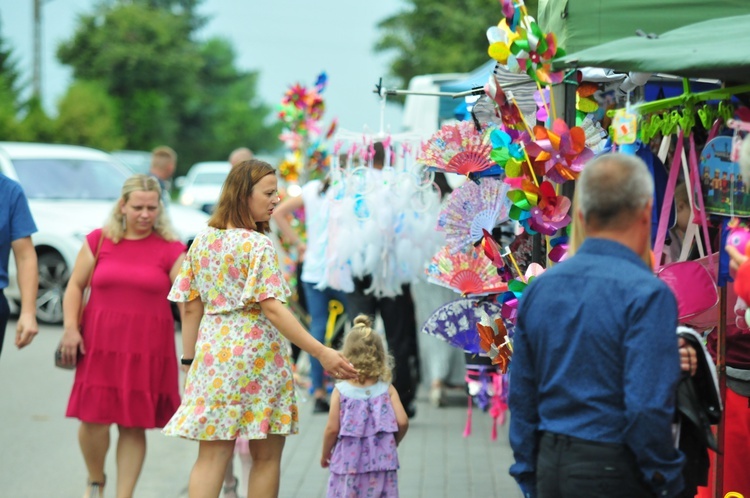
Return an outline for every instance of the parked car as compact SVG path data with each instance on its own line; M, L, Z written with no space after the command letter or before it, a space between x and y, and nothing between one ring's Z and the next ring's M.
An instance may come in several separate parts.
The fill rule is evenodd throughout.
M184 178L178 178L177 185L181 190L178 199L180 204L198 209L210 214L218 200L222 186L231 168L230 164L225 161L209 161L193 164Z
M37 319L47 323L60 323L62 319L62 299L75 259L87 233L103 224L120 195L122 184L132 173L109 154L91 148L63 145L0 142L0 173L20 182L29 201L31 211L39 232L31 236L38 255L39 269L39 291L37 301ZM208 217L204 213L172 203L168 207L170 218L182 241L189 245L197 233L205 226ZM9 287L4 291L11 302L20 302L20 293L16 283L14 262L11 258Z
M111 152L111 155L121 162L126 166L134 173L148 174L151 166L151 152L144 151L122 150Z

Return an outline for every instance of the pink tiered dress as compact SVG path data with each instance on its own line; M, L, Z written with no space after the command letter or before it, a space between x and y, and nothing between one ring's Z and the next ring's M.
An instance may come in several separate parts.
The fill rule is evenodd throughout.
M398 430L396 418L388 390L390 385L382 381L368 387L358 387L346 382L339 382L336 387L340 393L340 427L338 440L334 448L329 467L331 473L329 480L327 494L328 498L339 498L366 497L370 498L385 497L392 498L398 496L397 471L399 467L395 435Z
M170 271L186 247L179 241L167 241L155 233L142 239L134 240L123 239L117 245L108 238L104 238L93 274L89 301L85 307L82 322L83 340L86 353L78 362L66 416L97 424L116 424L126 427L159 428L164 426L180 404L174 322L167 296L171 288ZM98 228L85 237L92 253L96 253L102 231Z

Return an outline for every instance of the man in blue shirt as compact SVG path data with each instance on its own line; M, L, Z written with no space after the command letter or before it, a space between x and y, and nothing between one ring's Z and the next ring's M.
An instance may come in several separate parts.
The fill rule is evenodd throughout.
M550 269L529 285L520 302L511 373L509 404L511 412L510 440L516 462L509 468L528 498L675 497L683 487L681 473L684 457L674 446L672 435L676 387L680 378L680 359L675 333L677 322L676 300L670 290L639 257L649 248L653 183L646 166L638 157L607 153L584 167L577 186L579 202L578 222L582 222L587 238L574 257Z
M29 209L27 200L20 185L0 173L0 353L2 350L3 342L9 315L9 305L2 291L9 285L9 260L11 248L14 254L17 270L18 285L21 292L21 310L18 318L15 343L18 348L22 348L30 343L38 331L36 316L36 300L38 289L38 269L36 252L30 237L37 230Z

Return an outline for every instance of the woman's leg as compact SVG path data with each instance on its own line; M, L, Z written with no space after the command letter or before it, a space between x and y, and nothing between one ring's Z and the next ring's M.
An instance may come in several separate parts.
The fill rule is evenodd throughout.
M219 441L200 441L198 457L190 474L188 492L190 498L217 498L221 491L223 480L227 466L233 454L235 440L221 440Z
M328 316L328 298L323 291L317 290L314 285L303 281L303 286L311 319L309 333L320 342L324 341ZM322 399L326 397L326 393L323 383L323 368L319 361L311 356L310 359L310 374L313 390L313 396L317 399Z
M268 435L267 439L263 440L251 440L249 443L250 452L252 459L252 465L247 493L248 498L276 498L279 492L280 474L280 466L282 453L285 442L285 437L278 435Z
M146 449L146 443L145 430L142 428L131 428L118 426L119 432L116 455L117 469L117 498L131 498L132 496L145 459Z
M105 424L95 424L82 422L79 428L78 437L80 446L88 472L88 481L91 482L103 483L105 480L104 469L106 454L108 450L110 441L109 425Z

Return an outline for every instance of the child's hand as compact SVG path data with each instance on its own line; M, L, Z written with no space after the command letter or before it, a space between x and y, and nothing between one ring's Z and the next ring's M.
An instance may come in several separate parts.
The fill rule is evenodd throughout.
M320 463L322 468L328 468L330 463L330 457L325 455L321 457Z

